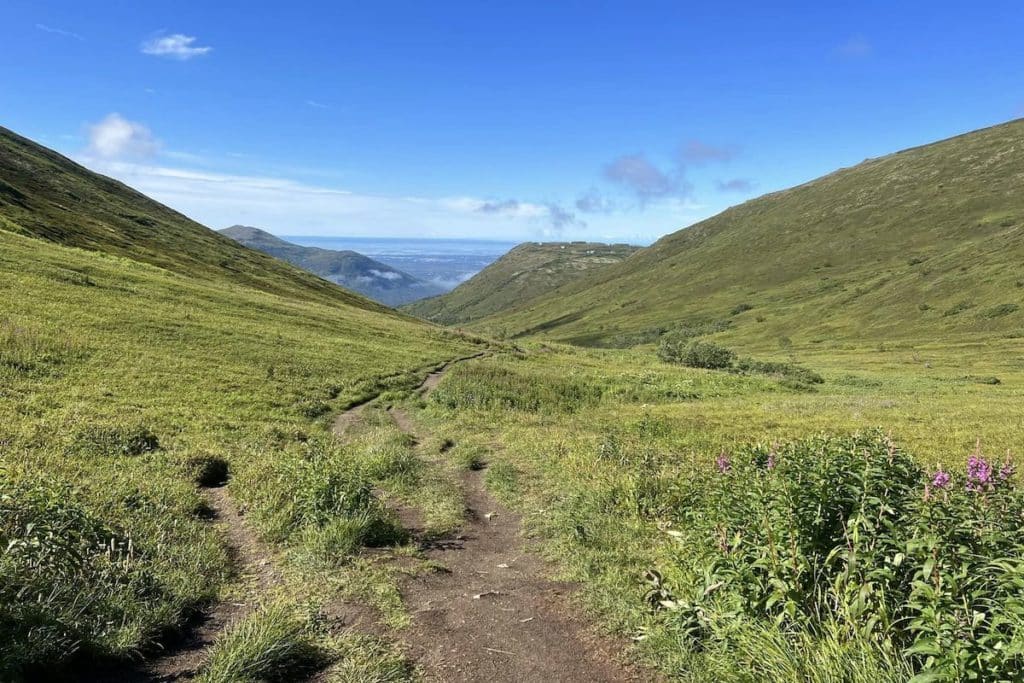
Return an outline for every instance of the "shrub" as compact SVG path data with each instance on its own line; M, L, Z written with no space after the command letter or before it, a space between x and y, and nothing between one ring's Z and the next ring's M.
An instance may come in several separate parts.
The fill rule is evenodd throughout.
M726 348L710 342L693 341L684 347L681 343L682 339L670 338L663 341L658 350L659 358L666 362L682 364L689 367L709 369L726 369L732 366L736 358L736 353Z
M957 315L965 311L975 307L975 303L965 300L960 302L959 302L950 308L946 310L943 314L944 317L949 317Z
M983 316L987 318L995 318L1004 316L1015 312L1019 309L1019 305L1015 303L1004 303L988 309L983 312Z
M732 308L729 315L735 316L747 311L751 310L755 307L748 303L741 303Z
M759 446L720 456L707 468L680 482L673 535L681 542L674 564L652 575L650 597L690 649L697 651L727 641L736 630L758 623L777 626L784 633L810 633L837 630L851 638L876 642L934 680L1015 680L1024 663L1024 604L1018 597L1024 585L1024 530L1018 522L1024 512L1024 495L1012 484L1013 466L990 463L976 450L963 473L927 472L879 432L849 437L815 438L776 448Z
M811 370L792 363L781 362L759 361L749 358L742 358L736 364L736 369L741 372L770 375L793 382L799 385L812 385L824 383L824 378L819 374Z

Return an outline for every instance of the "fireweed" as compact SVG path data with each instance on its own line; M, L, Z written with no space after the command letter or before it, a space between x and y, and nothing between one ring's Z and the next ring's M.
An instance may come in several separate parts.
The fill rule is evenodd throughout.
M962 476L940 469L930 474L880 432L845 437L821 437L769 448L757 446L718 456L714 466L681 481L671 533L680 543L673 565L659 568L653 602L686 647L696 651L717 651L746 626L760 621L785 633L845 632L850 638L873 643L888 657L909 663L923 680L1016 680L1024 665L1024 496L1013 482L1014 467L1008 458L998 474L978 448L970 456Z

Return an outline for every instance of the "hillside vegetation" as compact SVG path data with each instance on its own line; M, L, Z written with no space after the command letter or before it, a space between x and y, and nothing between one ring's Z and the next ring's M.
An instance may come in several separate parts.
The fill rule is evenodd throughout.
M245 246L268 254L389 306L395 306L436 294L442 290L436 285L420 280L409 274L351 250L333 250L314 247L306 247L288 242L257 228L238 225L219 231L224 235L233 239Z
M797 187L752 200L666 237L623 262L597 270L558 289L476 323L478 329L557 339L579 344L624 346L656 340L666 329L703 326L720 332L726 342L752 347L774 347L781 338L800 343L888 342L935 338L966 339L1024 333L1024 180L1024 120L1020 120L866 162Z
M628 245L579 242L557 243L537 243L529 242L517 246L495 262L449 293L407 305L405 310L420 317L444 324L465 324L521 306L534 299L580 278L585 274L622 261L640 248Z
M200 487L227 484L228 495L252 517L256 532L294 550L316 542L325 521L347 518L356 542L387 519L372 497L364 474L329 463L352 462L356 447L337 448L326 434L331 413L383 391L416 385L437 364L473 349L473 344L447 332L393 312L284 263L245 248L108 179L95 175L24 139L5 133L0 165L0 555L0 680L35 679L75 658L126 658L148 650L231 584L237 567Z
M114 180L92 172L61 155L0 127L0 229L69 246L121 256L159 267L184 276L219 280L256 288L266 292L381 311L384 307L347 292L309 273L247 248Z

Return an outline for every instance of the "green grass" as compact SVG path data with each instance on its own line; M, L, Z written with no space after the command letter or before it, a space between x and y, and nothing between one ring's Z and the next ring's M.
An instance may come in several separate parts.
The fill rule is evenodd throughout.
M801 344L849 344L997 339L1024 332L1024 297L1018 264L1024 260L1024 198L1017 190L1024 158L1024 119L869 161L787 190L748 201L700 223L667 236L620 263L594 270L544 295L469 314L458 322L495 334L540 337L586 345L626 346L653 341L664 331L680 327L720 327L719 341L749 351L772 350L783 336ZM499 296L500 281L476 296Z
M61 244L124 257L163 268L184 277L219 281L285 296L328 304L353 306L383 312L384 307L333 285L305 271L241 245L148 198L121 183L92 172L62 156L0 127L0 229ZM92 287L90 272L73 267L54 272L53 279Z
M928 472L940 466L959 473L979 437L985 452L999 461L1008 450L1017 451L1022 427L1015 408L1024 396L1024 356L1011 340L1002 343L849 349L840 353L794 346L784 353L766 354L765 361L797 362L825 379L812 390L788 384L785 376L683 368L658 361L653 350L609 351L547 346L546 352L481 360L453 371L430 400L425 416L444 433L473 435L470 443L488 445L487 487L522 511L528 528L568 578L582 583L581 598L600 624L623 635L640 638L635 655L677 680L807 680L896 681L908 678L909 664L890 650L841 629L817 632L782 629L752 620L735 633L697 653L683 646L672 614L651 609L643 576L649 570L671 568L697 551L664 531L693 497L681 494L694 471L714 469L716 456L751 443L783 443L820 433L841 434L882 428ZM534 400L519 405L458 398L502 394L529 383ZM979 384L964 377L999 375L1002 384ZM581 404L579 391L593 398Z
M198 678L201 683L254 683L296 680L317 667L323 656L315 647L304 618L290 605L273 603L260 607L229 627L216 641Z
M327 433L332 414L379 392L408 390L443 360L467 354L476 344L455 334L382 309L339 288L243 248L106 179L96 176L45 150L3 132L0 159L0 382L0 552L0 626L6 646L0 656L0 678L13 679L65 663L71 656L123 658L154 650L156 641L233 584L234 572L223 539L210 521L200 486L223 484L274 553L321 556L342 548L350 555L364 545L393 542L404 534L372 493L373 478L344 461L346 453ZM302 466L305 457L341 463L326 471ZM259 478L264 474L289 484L291 499L281 499L282 489ZM55 213L57 200L75 211L62 218ZM151 216L156 225L137 220L123 217Z
M467 323L501 312L543 295L592 271L620 262L637 251L638 247L620 244L611 245L598 243L576 242L556 243L526 243L519 245L451 292L406 305L403 310L423 318L444 324L455 325Z

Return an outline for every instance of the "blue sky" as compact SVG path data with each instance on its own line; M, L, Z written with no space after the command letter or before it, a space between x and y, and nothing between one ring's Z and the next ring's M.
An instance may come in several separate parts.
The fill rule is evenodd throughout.
M819 2L739 3L675 2L216 2L69 2L7 0L0 29L0 123L120 179L211 226L249 223L283 234L622 240L645 243L751 197L802 182L863 159L1024 116L1024 10L1018 2Z

